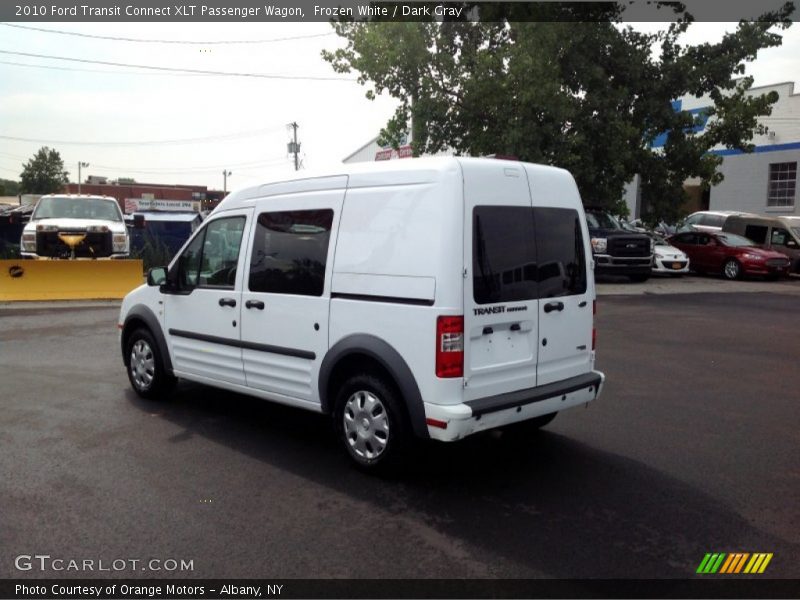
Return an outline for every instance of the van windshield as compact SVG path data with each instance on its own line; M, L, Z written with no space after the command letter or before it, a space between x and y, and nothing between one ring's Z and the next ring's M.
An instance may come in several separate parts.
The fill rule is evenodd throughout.
M40 199L30 220L56 218L93 219L111 221L122 221L119 209L114 200L105 200L97 198L88 198L51 197Z

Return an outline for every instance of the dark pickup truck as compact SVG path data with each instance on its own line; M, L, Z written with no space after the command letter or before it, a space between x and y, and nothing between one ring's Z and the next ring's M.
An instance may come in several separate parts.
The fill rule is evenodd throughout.
M616 218L602 209L587 208L585 209L595 264L595 274L628 276L632 281L641 282L647 280L651 274L653 261L652 240L647 234L632 232L623 228Z

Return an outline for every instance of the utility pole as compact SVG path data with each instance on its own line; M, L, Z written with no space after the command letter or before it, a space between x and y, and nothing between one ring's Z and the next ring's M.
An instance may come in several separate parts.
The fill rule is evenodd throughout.
M286 126L293 128L293 141L290 141L287 145L288 152L294 154L294 165L296 172L299 168L298 156L300 149L300 145L297 140L297 130L299 126L296 122L292 122Z
M78 164L78 194L81 194L81 167L85 168L89 166L89 162L83 162L79 161Z
M227 192L227 177L231 176L232 172L229 170L223 170L224 183L223 190L224 194L228 193Z

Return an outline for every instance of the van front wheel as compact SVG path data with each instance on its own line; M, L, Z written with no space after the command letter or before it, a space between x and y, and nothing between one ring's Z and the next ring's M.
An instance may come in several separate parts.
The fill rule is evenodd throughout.
M336 431L349 455L361 469L372 472L384 471L392 466L398 465L408 443L408 429L398 394L393 387L381 378L368 374L358 374L347 379L338 394L334 413Z
M142 328L134 331L129 337L126 344L126 350L127 372L129 380L134 390L140 397L148 399L156 399L165 396L175 384L176 378L165 369L163 358L160 354L159 349L150 331Z

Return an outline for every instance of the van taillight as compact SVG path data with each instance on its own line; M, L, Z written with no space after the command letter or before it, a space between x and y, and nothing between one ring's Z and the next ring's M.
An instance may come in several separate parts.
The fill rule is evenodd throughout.
M441 316L437 318L436 346L436 377L444 378L463 377L464 349L464 316Z
M592 331L592 351L594 351L596 347L596 329L594 326L594 317L596 314L596 300L594 300L593 303L593 318L592 322L593 326Z

